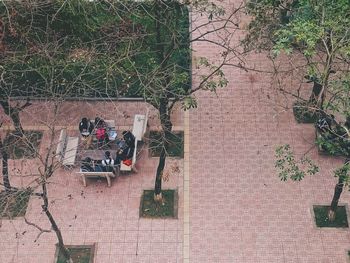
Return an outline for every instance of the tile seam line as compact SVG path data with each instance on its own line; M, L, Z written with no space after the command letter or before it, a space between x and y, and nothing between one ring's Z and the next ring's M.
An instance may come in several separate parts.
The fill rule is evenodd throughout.
M184 156L184 173L183 200L184 204L183 207L184 211L183 232L183 257L184 263L190 263L190 226L189 209L190 205L189 190L189 179L190 181L189 174L189 139L190 141L189 134L189 111L185 111L184 116L184 149L185 147Z

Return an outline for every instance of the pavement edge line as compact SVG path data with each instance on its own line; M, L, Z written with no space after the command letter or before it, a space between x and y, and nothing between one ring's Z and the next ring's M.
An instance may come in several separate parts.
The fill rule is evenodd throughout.
M189 190L190 186L189 175L189 139L190 141L189 132L189 111L185 111L184 116L184 184L183 195L184 206L183 204L184 210L184 223L183 236L184 234L183 241L183 257L184 263L190 263L190 217L189 213L190 203L190 197Z

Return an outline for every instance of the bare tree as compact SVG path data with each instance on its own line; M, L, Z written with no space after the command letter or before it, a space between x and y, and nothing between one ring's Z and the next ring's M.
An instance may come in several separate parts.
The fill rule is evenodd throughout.
M187 1L183 2L155 0L149 7L150 20L153 21L149 30L155 33L155 45L148 45L156 55L153 59L157 62L148 74L142 74L142 68L135 64L134 68L142 88L144 99L157 110L162 129L159 143L160 155L155 178L154 197L155 201L162 201L162 178L166 161L168 145L170 144L173 125L171 120L171 116L175 105L179 104L184 111L198 106L194 95L197 91L204 90L215 92L219 88L225 87L227 83L223 70L224 66L232 66L241 67L243 53L240 44L232 45L231 40L238 28L239 18L242 6L229 10L226 14L224 9L218 5L204 1ZM194 77L200 81L194 87L191 77L190 63L191 55L190 43L197 42L206 42L221 49L220 60L214 63L205 58L197 58L198 63L196 67L201 67L200 75ZM193 18L205 15L207 22L189 31L189 15ZM212 35L220 35L219 41L213 40ZM190 39L192 34L197 36ZM187 22L187 27L183 25Z
M228 85L223 70L225 66L243 67L241 43L233 44L231 40L239 26L239 18L243 5L228 11L214 3L205 1L186 1L182 2L156 0L148 3L110 1L92 2L87 1L47 3L34 2L28 6L23 6L10 2L3 2L3 12L9 19L2 21L5 34L1 41L6 52L17 50L22 51L11 59L5 57L7 62L2 69L2 85L15 92L7 92L12 95L22 94L47 97L51 94L64 94L72 96L92 96L113 97L134 95L143 97L146 101L158 110L162 130L161 149L155 182L155 200L161 200L161 183L167 154L166 150L172 131L171 115L175 104L181 104L184 111L197 106L194 94L200 90L216 91L216 89ZM213 63L205 58L199 58L197 67L201 67L201 74L193 77L200 79L198 85L191 87L191 42L207 42L220 48L219 61ZM194 18L205 16L208 21L195 28L189 29L190 15ZM91 6L101 11L96 15L101 19L90 19L89 11ZM23 17L30 19L32 23L17 27L10 21L23 22ZM16 110L12 116L16 119L22 106L18 105ZM220 35L219 41L213 40L212 35ZM18 45L11 44L13 39L18 40ZM100 29L92 32L91 27ZM83 13L81 6L87 7ZM60 14L69 14L62 18ZM196 35L190 40L190 34ZM82 43L79 48L75 43ZM45 13L49 16L41 16ZM23 94L23 90L29 91Z

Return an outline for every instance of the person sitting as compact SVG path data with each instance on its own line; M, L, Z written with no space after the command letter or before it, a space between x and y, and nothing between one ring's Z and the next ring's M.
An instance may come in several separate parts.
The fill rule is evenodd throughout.
M80 168L80 171L83 172L93 172L94 170L93 165L93 161L90 157L86 157L82 162L82 164Z
M124 154L126 157L126 159L132 159L134 152L135 148L129 147L127 148L125 148L123 152L124 152Z
M96 117L95 120L95 126L97 129L100 128L105 128L105 129L107 128L107 124L106 123L102 118Z
M104 167L100 164L96 164L95 167L94 171L97 172L106 172L105 167Z
M127 131L123 131L122 133L123 139L129 147L134 148L135 148L135 136L131 133L133 132Z
M82 136L84 137L88 137L92 132L94 128L94 127L93 123L91 121L84 117L79 124L79 130Z
M119 139L121 140L117 140L117 148L118 150L123 149L126 147L127 147L127 145L124 139Z
M108 135L105 128L103 127L99 127L98 129L97 127L96 133L96 137L98 141L98 146L101 147L105 144L107 144L109 142L108 137Z
M111 155L109 151L106 151L105 154L105 158L101 163L103 167L104 167L106 172L113 172L114 160L115 159L111 158Z
M123 161L125 159L124 152L123 154L123 149L120 148L116 153L116 157L115 162L114 162L116 166L119 166L122 160Z
M130 159L132 159L134 152L135 148L129 147L125 144L126 146L124 148L120 148L116 153L116 159L114 163L117 165L120 165L121 162Z

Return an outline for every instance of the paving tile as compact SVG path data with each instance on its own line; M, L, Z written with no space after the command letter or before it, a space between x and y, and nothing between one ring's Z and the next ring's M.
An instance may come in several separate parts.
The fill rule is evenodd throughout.
M152 219L145 218L141 218L139 221L139 230L151 230L152 228ZM168 225L171 222L167 222Z
M97 254L95 257L95 262L100 262L100 263L104 262L105 263L117 262L119 261L114 261L109 254ZM122 262L121 260L120 262Z
M136 242L138 241L139 231L127 231L127 233L125 235L125 242Z
M119 231L115 231L111 232L111 242L125 242L126 235L126 231L124 230L117 230Z
M150 255L151 243L146 241L139 241L137 245L137 254L140 255Z
M100 255L110 255L111 253L111 243L109 242L99 242L98 245L97 249L97 253L95 254Z
M155 243L164 242L165 231L152 230L150 240L151 238L151 242Z
M139 231L138 237L138 241L141 242L152 242L152 231L150 230L141 230L143 231Z
M127 255L137 255L137 242L125 242L124 249L124 254Z
M110 245L110 254L114 256L121 255L125 254L124 253L124 251L125 243L123 242L112 242Z

